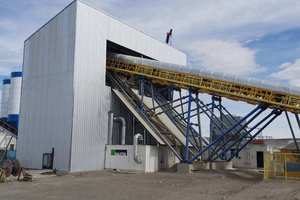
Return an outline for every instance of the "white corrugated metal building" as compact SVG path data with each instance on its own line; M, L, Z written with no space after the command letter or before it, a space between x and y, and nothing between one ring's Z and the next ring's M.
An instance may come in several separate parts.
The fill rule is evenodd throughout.
M78 0L73 2L61 12L38 30L25 41L24 52L23 78L19 132L17 147L17 157L24 167L41 169L43 153L50 153L54 147L54 168L61 170L72 171L100 170L104 168L104 149L107 142L108 124L108 114L111 104L111 89L105 85L106 55L108 42L116 44L157 60L184 65L186 64L186 55L179 51L146 35L139 31L103 13L99 10Z

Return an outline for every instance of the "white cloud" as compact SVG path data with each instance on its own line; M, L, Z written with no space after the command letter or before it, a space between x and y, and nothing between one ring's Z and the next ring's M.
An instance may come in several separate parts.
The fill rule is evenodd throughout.
M256 70L257 66L253 60L254 52L234 42L226 42L218 45L222 45L227 48L224 50L218 50L218 54L213 57L202 50L196 50L196 53L192 52L190 46L195 47L194 43L200 40L212 40L222 41L235 40L240 41L249 40L273 31L279 31L299 24L298 20L300 16L300 1L296 0L276 1L278 0L267 0L263 1L259 0L248 1L240 0L234 0L234 2L214 0L201 0L197 1L191 0L184 1L180 0L135 1L118 0L81 0L95 5L100 8L105 10L112 15L129 24L138 28L160 40L164 40L165 33L170 27L174 28L174 38L173 43L175 47L185 51L191 55L195 55L191 59L197 60L199 51L206 54L202 56L202 63L207 64L212 63L214 68L218 69L216 60L225 61L224 63L231 66L234 73L241 74L245 74ZM21 62L23 42L31 33L53 16L72 0L54 0L48 3L42 3L38 1L29 0L16 5L12 3L6 2L0 6L6 9L14 11L19 16L8 20L2 20L0 27L4 27L8 30L11 30L9 34L1 36L0 45L17 52ZM226 55L230 48L241 52L238 55L222 56L222 52ZM245 58L245 60L240 59L233 65L231 64L235 57L241 57Z
M30 0L26 1L21 1L17 3L14 1L9 1L1 2L0 10L5 10L7 14L3 14L0 20L0 75L9 75L12 70L19 70L22 63L23 47L23 43L26 38L38 28L46 22L64 7L71 0L61 1L54 0L45 4L45 2L35 1Z
M13 21L6 19L0 19L0 30L9 31L15 31L17 28L17 23L16 25Z
M22 64L22 57L20 54L21 51L19 50L12 50L6 47L0 45L0 75L5 75L5 76L9 75L12 70L19 69Z
M285 63L281 65L278 67L279 71L272 74L270 76L276 79L287 81L292 85L300 87L300 76L299 78L300 72L300 58L291 63Z
M256 62L255 57L255 51L246 47L244 47L238 42L234 42L218 40L206 40L204 41L200 41L193 43L190 51L194 53L192 55L194 59L192 63L199 63L203 67L209 70L231 74L244 76L253 74L262 69Z
M287 0L283 1L277 0L254 0L250 1L240 0L229 1L211 0L188 0L184 1L180 0L133 1L127 1L121 0L108 4L108 0L101 1L93 0L84 0L103 8L113 15L118 17L154 36L158 38L162 38L164 32L171 27L175 29L178 40L186 36L213 38L212 37L222 37L238 39L250 39L254 36L266 34L275 31L279 31L299 25L298 19L300 16L300 1L296 0Z

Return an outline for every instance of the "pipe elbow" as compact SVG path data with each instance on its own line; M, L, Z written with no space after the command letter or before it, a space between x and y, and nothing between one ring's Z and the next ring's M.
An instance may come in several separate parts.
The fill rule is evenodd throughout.
M122 126L122 133L121 133L122 135L121 144L124 145L126 144L126 121L124 117L117 116L119 117L114 117L114 121L118 121L121 122Z

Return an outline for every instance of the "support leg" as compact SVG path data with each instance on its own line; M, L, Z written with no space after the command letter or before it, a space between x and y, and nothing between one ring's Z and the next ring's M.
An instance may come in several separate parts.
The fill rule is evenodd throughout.
M190 89L189 91L189 95L188 110L188 114L187 112L188 117L187 121L186 136L185 152L185 162L188 163L189 161L189 143L190 127L190 115L192 100L192 93Z
M262 109L258 112L245 123L243 124L244 125L240 124L237 126L238 130L232 129L237 133L239 134L242 130L257 118L265 109ZM232 135L234 136L229 137L227 141L223 141L225 142L220 146L215 148L212 154L209 158L211 158L224 148L226 148L226 145L231 142L234 141L233 138L236 134ZM250 134L251 132L252 131L260 125L259 122L258 124L251 129L251 130L246 132L246 134ZM225 152L231 149L224 149L220 155L227 153ZM273 113L272 113L268 115L273 115Z
M210 149L216 144L220 142L224 137L224 136L228 135L231 131L238 127L239 125L245 121L254 114L258 111L265 108L261 106L258 106L254 109L248 114L243 118L240 120L233 126L229 129L227 130L219 136L205 148L199 152L193 157L191 161L193 161L195 160L205 152Z
M295 135L291 122L287 111L285 111L285 113L288 123L291 133L293 137L293 138L297 151L299 151L299 148Z
M197 116L198 130L199 142L198 140L199 144L200 150L202 150L203 143L202 142L202 135L201 128L201 124L200 111L198 103L196 106L197 108ZM196 96L196 100L197 102L199 98L199 94L197 92Z
M239 154L239 152L243 149L258 135L269 125L281 114L281 111L276 111L278 112L274 111L276 112L274 116L261 128L245 143L237 150L237 154ZM235 156L231 156L231 157L228 161L232 159Z
M300 120L298 114L295 113L295 117L299 128L300 130Z
M223 150L220 154L224 154L230 150L230 149L236 145L236 143L240 143L244 140L246 136L251 134L251 132L258 128L258 127L273 116L274 114L278 116L277 111L273 111L270 113L265 117L261 120L249 130L243 134L240 139L231 144ZM236 154L231 156L235 156L237 155L237 151ZM260 132L259 133L263 130L261 129L259 129ZM252 138L252 134L251 137L249 138ZM273 118L272 122L274 120ZM240 149L239 147L238 149Z
M139 92L141 96L141 105L140 106L143 111L144 109L144 105L143 107L144 103L143 104L144 96L144 88L145 90L144 85L144 79L143 78L139 80L141 81L138 83L140 83L139 86Z

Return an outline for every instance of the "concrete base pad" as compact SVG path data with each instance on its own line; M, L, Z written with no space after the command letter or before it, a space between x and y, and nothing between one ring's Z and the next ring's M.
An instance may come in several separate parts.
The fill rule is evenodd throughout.
M197 162L193 164L195 166L193 166L195 170L211 169L214 170L226 170L234 168L232 166L232 162L219 161L215 161L213 162Z
M178 163L177 166L177 172L180 173L193 173L191 172L195 169L194 168L193 164L182 163Z

